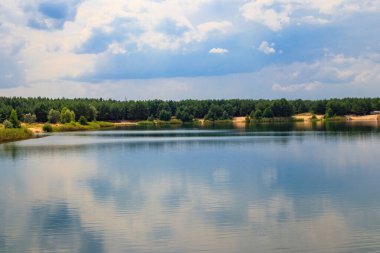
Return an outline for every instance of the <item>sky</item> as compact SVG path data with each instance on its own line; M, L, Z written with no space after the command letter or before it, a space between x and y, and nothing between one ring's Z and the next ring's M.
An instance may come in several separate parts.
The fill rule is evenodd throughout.
M262 98L315 99L337 97L380 97L380 0L0 0L0 96L45 97L98 97L122 100L139 99L174 99Z

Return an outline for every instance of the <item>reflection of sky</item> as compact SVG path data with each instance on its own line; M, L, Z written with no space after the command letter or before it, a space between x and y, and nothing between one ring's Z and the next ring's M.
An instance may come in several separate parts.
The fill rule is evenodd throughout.
M145 136L131 137L123 132L94 134L67 134L4 145L0 146L0 252L50 251L91 252L253 252L293 252L297 251L320 252L363 252L367 249L379 250L380 208L380 173L376 154L380 144L377 135L334 135L312 132L301 134L277 134L263 133L258 135L230 132L221 132L219 137L213 133L197 133L196 140L190 140L186 133L161 132L161 134L145 132Z

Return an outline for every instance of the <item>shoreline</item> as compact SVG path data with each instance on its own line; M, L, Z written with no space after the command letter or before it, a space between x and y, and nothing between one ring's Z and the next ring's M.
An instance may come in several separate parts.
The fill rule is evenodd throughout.
M134 121L124 120L126 121L112 122L91 122L87 125L80 125L79 123L55 124L50 124L53 128L53 132L86 131L95 131L103 129L107 129L137 126L144 126L146 121ZM30 124L22 123L22 128L16 129L5 129L0 125L0 144L29 139L38 138L40 134L44 133L43 129L44 123L34 123ZM357 123L364 122L379 122L380 118L380 115L375 114L373 115L365 115L361 116L353 115L347 115L340 117L332 118L328 121L345 122L353 122ZM245 126L247 124L246 117L234 117L233 119L229 120L210 122L206 121L203 119L197 119L198 125L203 126L207 123L215 124L222 123L229 123L239 127ZM298 114L291 117L295 122L302 123L309 123L315 121L324 121L323 115L315 115L317 119L312 119L312 113L304 113L302 114ZM153 121L150 125L174 125L167 122ZM257 123L276 123L276 121L260 121ZM177 123L176 125L183 125Z

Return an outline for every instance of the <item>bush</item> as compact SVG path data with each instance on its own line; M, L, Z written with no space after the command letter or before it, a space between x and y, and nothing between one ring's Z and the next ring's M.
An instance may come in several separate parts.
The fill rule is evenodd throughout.
M74 111L69 110L68 108L64 107L61 112L60 119L61 123L65 124L66 123L74 122L75 120L75 115Z
M23 117L23 121L26 123L30 123L29 124L36 122L36 116L35 114L27 113L29 114L25 114Z
M12 124L14 129L15 128L19 128L21 127L20 120L19 122L16 110L13 109L11 112L10 117L9 115L9 120Z
M9 128L13 128L13 124L8 120L5 120L3 123L4 128L9 129Z
M53 132L53 129L51 125L52 124L46 123L43 125L43 131L46 132Z
M172 115L170 114L172 113L166 110L161 110L159 114L159 120L165 121L169 121L170 120Z
M82 125L88 125L88 123L86 117L82 116L80 116L79 120L79 124Z
M54 124L58 122L60 118L60 112L57 110L53 109L52 108L49 112L47 117L49 122L53 124Z

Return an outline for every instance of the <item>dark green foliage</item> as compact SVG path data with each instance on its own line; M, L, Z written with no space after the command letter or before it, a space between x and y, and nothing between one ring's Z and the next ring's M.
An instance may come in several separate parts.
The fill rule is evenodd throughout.
M276 100L272 102L272 104L270 108L272 111L274 116L277 117L289 117L293 115L293 108L289 102L285 99L279 99L281 100Z
M310 103L310 106L308 111L312 112L316 114L325 114L326 108L326 101L324 100L317 100L319 101L314 101Z
M82 116L81 115L78 121L80 125L88 125L88 121L87 121L86 117Z
M295 114L298 114L308 112L308 109L304 101L300 99L293 101L293 110Z
M334 113L332 109L330 108L329 107L326 111L325 116L324 114L325 118L330 118L334 116Z
M48 114L48 122L53 123L51 124L56 124L60 119L61 114L60 113L58 110L51 109Z
M256 111L252 111L251 115L251 119L252 118L256 120L258 120L262 118L262 111L260 109L256 109Z
M205 118L212 120L228 119L232 117L249 115L252 111L256 112L258 108L263 113L269 107L272 111L274 117L289 117L295 114L307 112L312 112L316 114L323 115L329 110L332 115L336 115L355 114L360 115L367 114L375 110L380 110L380 98L352 98L321 100L312 101L310 100L287 100L283 99L279 100L266 100L262 99L258 100L240 99L218 100L194 100L172 101L153 100L145 101L122 101L98 99L58 99L38 98L0 97L0 123L8 118L13 108L17 111L18 118L22 118L22 116L27 114L36 115L36 122L47 122L51 109L57 110L60 114L65 107L75 114L74 120L70 115L70 121L78 120L83 115L89 122L94 120L105 121L138 120L146 120L150 115L154 118L159 118L159 114L163 110L167 111L184 119L190 121L194 118ZM56 121L49 117L49 121L53 123Z
M189 122L193 121L194 118L193 115L190 114L189 109L184 106L177 108L176 116L177 118L178 119L184 122Z
M52 124L46 123L42 126L44 127L42 128L44 132L52 132L53 130L52 126L50 125Z
M341 116L346 115L349 111L347 103L343 102L345 101L336 100L332 100L328 102L327 102L326 106L326 110L332 109L331 110L333 111L334 115Z
M8 119L11 124L12 124L13 128L20 128L21 126L21 124L19 120L18 119L17 113L16 110L13 109L10 114L9 119Z
M129 110L128 117L129 119L138 120L146 120L150 114L148 108L147 103L143 101L139 101L135 102L133 100L129 106Z
M221 118L223 112L221 107L219 105L213 104L210 108L208 112L205 116L205 119L208 120L216 120L220 118Z
M50 109L49 107L48 109L48 104L43 101L37 101L40 103L36 104L34 112L35 112L36 117L36 121L39 122L46 122L47 120L47 116Z
M272 118L274 117L273 110L272 112L271 108L267 107L269 108L266 108L262 114L262 117L265 118Z
M159 114L159 120L165 121L169 121L171 119L171 115L172 116L170 111L164 109L160 111Z

